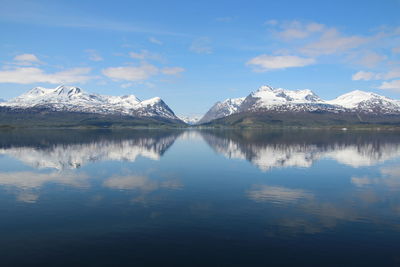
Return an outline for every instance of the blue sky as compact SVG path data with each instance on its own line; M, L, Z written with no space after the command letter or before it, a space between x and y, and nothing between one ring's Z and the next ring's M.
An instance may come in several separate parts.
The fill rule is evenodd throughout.
M1 31L0 70L0 98L10 99L36 86L55 87L60 84L75 85L94 93L117 95L133 94L142 99L159 96L178 114L203 114L214 102L230 97L244 97L263 84L290 89L311 89L324 99L331 99L343 93L356 89L376 92L394 98L400 98L400 0L367 1L162 1L36 1L0 0L0 27Z

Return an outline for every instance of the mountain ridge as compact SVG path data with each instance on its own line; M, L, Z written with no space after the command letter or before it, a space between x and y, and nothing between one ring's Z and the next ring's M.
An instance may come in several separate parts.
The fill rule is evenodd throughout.
M77 87L61 85L55 88L51 88L35 87L23 94L8 101L0 103L0 108L1 116L0 124L5 125L14 125L16 120L22 122L24 118L34 120L42 120L47 118L56 123L60 116L70 117L67 119L62 118L64 125L78 125L82 121L101 125L103 120L104 125L112 125L114 120L118 120L124 124L134 125L132 121L136 120L141 125L145 125L146 121L152 124L159 122L163 124L185 124L175 114L169 106L160 98L156 97L142 101L134 95L116 96L112 96L88 93Z
M294 114L297 116L301 113L308 117L307 113L324 114L329 114L336 121L341 123L351 117L351 124L362 120L358 114L369 115L376 117L400 115L400 101L389 98L375 93L356 90L342 95L332 100L323 100L312 91L308 89L300 90L289 90L281 88L275 88L265 85L252 92L238 105L234 107L224 104L227 100L215 103L206 114L199 122L203 124L212 124L212 122L223 122L225 117L227 122L229 117L234 117L242 121L247 120L247 124L251 121L255 121L259 120L254 116L262 117L262 114L268 115L272 121L278 121L284 119L281 114ZM228 110L230 114L220 116ZM274 117L280 117L276 120ZM343 116L343 121L340 120Z

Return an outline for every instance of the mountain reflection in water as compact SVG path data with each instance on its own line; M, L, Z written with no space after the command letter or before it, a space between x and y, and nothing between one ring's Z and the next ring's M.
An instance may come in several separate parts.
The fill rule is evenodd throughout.
M17 159L34 168L52 168L61 170L78 168L91 162L115 160L116 161L129 161L134 162L138 156L158 160L173 145L177 138L190 138L201 137L218 153L230 159L240 159L247 160L265 172L273 168L296 167L311 167L313 163L321 159L328 158L353 167L371 166L400 156L400 136L396 133L373 133L367 132L349 133L322 131L264 131L258 130L236 131L172 131L140 130L135 132L101 131L68 131L58 132L50 131L44 134L37 132L30 133L10 132L0 132L0 154L7 155Z
M80 263L100 265L136 263L140 265L183 265L195 258L198 265L314 265L394 265L399 264L400 216L400 136L397 132L364 131L284 130L9 130L0 132L0 235L1 261L7 264L46 264L48 259L66 265L77 265L70 255L76 255ZM31 254L27 257L21 256L26 249ZM36 249L27 249L25 243Z

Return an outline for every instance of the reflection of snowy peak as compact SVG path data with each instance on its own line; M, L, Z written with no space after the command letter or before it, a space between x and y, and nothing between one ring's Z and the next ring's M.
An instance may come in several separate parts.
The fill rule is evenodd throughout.
M66 169L73 169L78 168L92 162L112 160L119 161L135 161L138 156L140 156L155 160L158 160L163 153L172 145L177 137L176 135L171 135L160 139L154 138L140 138L117 141L113 140L105 140L88 143L78 144L55 144L50 147L41 149L29 147L13 147L0 149L0 154L8 155L18 159L31 166L37 168L52 168L61 170Z
M400 156L400 144L396 143L385 143L378 146L371 143L359 144L346 144L333 142L325 145L315 144L311 143L307 144L300 142L298 144L294 143L287 144L283 143L263 143L265 144L238 141L231 139L218 137L212 134L203 134L203 139L217 152L228 158L241 159L246 159L262 170L265 171L275 168L296 167L310 167L314 162L324 158L332 159L340 163L354 167L369 166Z
M162 117L170 119L178 119L170 108L158 97L142 101L133 95L119 96L109 96L86 93L79 88L75 87L60 86L54 89L48 89L40 87L34 88L20 96L0 105L14 108L48 108L55 111L62 111L81 112L105 114L117 114L130 115L144 117Z

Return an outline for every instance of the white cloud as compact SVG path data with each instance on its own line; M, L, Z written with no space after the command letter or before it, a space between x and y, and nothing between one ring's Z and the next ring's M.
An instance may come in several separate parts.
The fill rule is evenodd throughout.
M147 40L150 40L148 41L154 44L161 45L164 43L154 37L151 37Z
M39 68L33 67L23 67L19 68L15 68L10 70L0 70L0 83L13 83L20 84L43 83L59 84L64 83L83 83L94 78L91 76L86 75L92 70L89 68L74 68L58 72L52 73L47 73L43 70Z
M334 28L329 29L324 31L317 41L311 42L299 50L304 54L316 56L321 55L328 55L346 51L352 49L356 48L364 44L370 40L368 38L354 35L352 36L344 36L340 33Z
M157 189L158 185L150 180L149 179L148 177L142 176L130 175L132 176L114 176L104 181L103 185L106 187L113 189L126 190L138 189L146 191L152 191L156 189Z
M363 80L367 81L372 80L388 80L396 78L400 78L400 69L393 69L395 70L391 70L385 73L376 73L372 72L360 71L356 73L352 76L352 80Z
M382 89L387 90L385 89L391 90L400 91L400 80L395 80L388 82L384 82L377 88Z
M193 41L189 49L191 51L200 54L211 54L212 52L212 48L210 44L211 43L209 38L205 37L200 37L202 38L198 38Z
M5 186L11 186L23 189L32 189L41 187L47 183L51 183L67 185L75 187L88 187L88 176L82 173L62 172L41 173L25 171L19 172L6 172L0 173L0 185Z
M139 52L130 52L129 55L131 58L136 59L145 60L149 60L164 61L163 57L160 55L156 53L149 52L148 50L142 50Z
M277 34L280 38L288 40L295 39L303 39L310 36L312 34L317 32L321 32L326 27L322 24L319 24L314 22L308 23L302 23L298 21L290 21L292 22L284 23L281 27L281 31L277 32Z
M139 191L149 192L164 188L164 189L168 189L175 190L180 189L184 186L180 182L173 180L163 181L165 182L154 181L146 176L136 175L120 176L116 175L111 177L104 181L103 186L111 189L126 190L141 190Z
M176 75L184 71L185 71L185 69L180 67L166 67L162 69L162 73L168 75Z
M30 203L34 203L39 199L39 195L33 193L27 192L22 192L17 195L17 200L21 202Z
M376 177L370 177L366 176L362 177L352 177L350 182L358 187L361 187L373 185L381 185L386 186L392 188L399 188L400 186L400 168L397 166L388 166L380 169L380 171L381 175Z
M35 64L40 64L41 62L38 58L38 57L33 54L22 54L18 55L13 58L14 62L14 64L19 65L25 65L27 66Z
M396 53L394 54L400 53L400 46L392 48L392 53Z
M264 24L272 26L274 26L278 24L278 21L274 19L270 19L272 20L267 20Z
M115 80L126 81L132 81L130 82L145 80L152 76L158 74L159 70L156 66L146 63L144 63L139 66L133 66L113 67L107 68L102 70L102 73L106 76L110 78Z
M131 83L123 83L125 84L121 84L121 88L125 88L123 89L131 87L135 84Z
M98 51L91 49L89 49L84 52L88 53L89 59L89 60L97 62L100 61L104 60L103 59L97 52Z
M249 198L255 201L260 202L268 202L283 203L296 202L303 199L313 199L313 194L297 189L292 189L283 187L273 186L262 185L258 185L253 187L253 189L247 192Z
M357 63L363 66L371 68L376 66L379 63L386 59L387 57L374 52L367 52Z
M393 70L392 70L384 74L384 79L388 79L387 80L396 78L400 78L400 69L395 69Z
M315 63L315 59L311 58L302 58L304 57L286 55L280 56L276 56L268 55L264 54L251 59L247 63L247 65L252 65L256 67L254 71L266 71L276 69L281 69L293 67L301 67L313 64Z
M376 75L375 73L371 72L360 71L358 72L353 75L352 76L352 80L363 80L368 81L374 79L375 79Z

